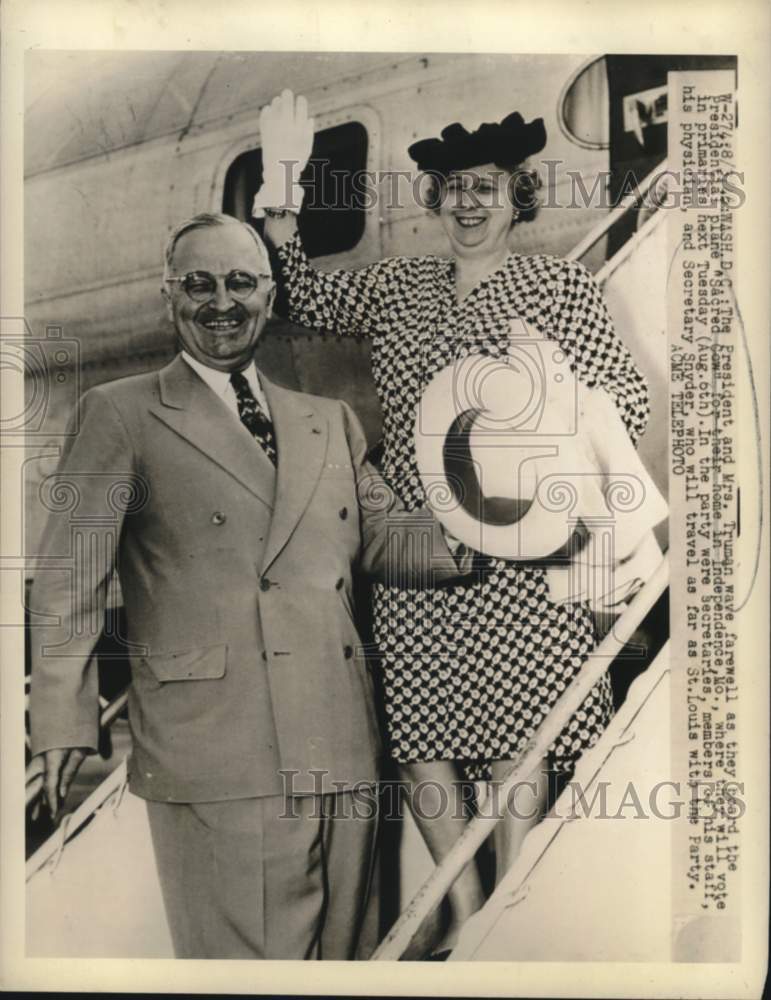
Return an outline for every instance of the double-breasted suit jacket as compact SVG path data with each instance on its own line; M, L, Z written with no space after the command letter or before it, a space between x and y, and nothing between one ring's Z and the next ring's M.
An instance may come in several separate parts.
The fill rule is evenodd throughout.
M431 574L437 582L459 574L436 523L420 514L393 516L386 486L365 460L365 439L353 412L342 402L293 392L262 378L280 452L277 470L240 422L180 356L160 371L101 385L84 394L49 495L75 495L77 507L52 511L42 540L42 556L63 558L66 569L40 569L31 592L33 670L30 708L33 752L72 746L96 748L98 731L97 677L92 652L98 633L83 622L101 622L110 575L117 568L128 621L132 674L129 706L134 748L129 770L132 790L157 801L198 802L278 794L286 790L280 771L289 773L293 790L319 791L313 772L324 771L324 790L375 778L379 746L370 676L354 623L351 581L354 568L382 575L387 571L389 549L423 586ZM99 558L87 557L72 528L84 522Z

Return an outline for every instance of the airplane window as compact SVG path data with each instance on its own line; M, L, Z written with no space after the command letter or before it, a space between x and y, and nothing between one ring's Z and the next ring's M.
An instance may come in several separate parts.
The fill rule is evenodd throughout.
M316 133L311 160L302 175L301 182L306 192L298 223L307 252L313 258L351 250L361 240L365 225L365 196L360 185L352 184L352 175L367 168L368 142L366 129L360 122L348 122ZM262 178L262 153L259 148L241 154L232 163L225 177L223 200L223 211L251 224L261 233L265 221L251 218L251 205Z
M608 114L608 83L606 57L599 57L582 66L578 70L567 82L558 101L558 119L561 130L574 143L587 149L606 149L609 143Z

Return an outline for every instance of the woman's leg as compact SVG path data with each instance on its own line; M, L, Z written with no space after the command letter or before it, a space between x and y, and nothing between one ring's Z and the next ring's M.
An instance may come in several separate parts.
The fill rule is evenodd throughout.
M498 884L517 858L526 835L541 819L545 810L548 792L548 778L547 763L545 758L533 772L514 787L508 797L508 802L503 802L498 792L500 785L512 768L513 761L493 761L491 767L493 785L490 800L491 806L503 810L503 816L494 829L494 840L496 859L496 884Z
M410 807L417 826L435 862L440 863L464 831L468 822L468 814L460 794L459 777L454 764L448 761L400 764L401 772L408 785ZM448 893L451 915L450 924L438 947L445 949L455 946L461 926L483 903L485 898L475 861L472 860L458 877Z

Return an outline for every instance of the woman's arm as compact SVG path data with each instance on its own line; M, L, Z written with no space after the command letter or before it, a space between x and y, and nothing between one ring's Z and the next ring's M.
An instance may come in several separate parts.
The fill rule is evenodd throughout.
M565 298L555 309L555 329L552 333L573 359L576 374L586 386L603 388L611 396L633 442L637 442L646 428L650 411L648 387L644 377L637 367L630 353L616 333L604 299L589 271L578 262L565 262Z
M271 220L271 226L266 225L266 234L275 244L289 311L289 319L311 328L340 335L365 336L374 337L384 328L388 297L394 295L399 282L396 273L399 262L396 258L377 262L356 270L319 271L312 265L305 252L294 221Z
M287 295L290 319L309 327L338 334L375 335L382 312L381 298L378 294L380 264L354 271L317 272L304 252L298 233L297 218L305 195L299 179L312 150L315 120L308 117L307 101L302 96L295 98L291 91L285 90L263 109L260 116L260 134L263 152L263 178L252 208L254 218L265 217L265 236L276 249Z

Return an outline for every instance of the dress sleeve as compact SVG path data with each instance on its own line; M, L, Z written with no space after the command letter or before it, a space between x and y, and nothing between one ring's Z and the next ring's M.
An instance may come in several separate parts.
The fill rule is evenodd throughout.
M554 311L556 329L553 334L573 360L575 372L587 386L603 388L611 396L633 442L637 442L645 430L650 412L647 381L637 367L631 355L614 330L612 321L601 293L589 271L580 262L565 262L565 282Z
M382 326L389 295L393 295L394 270L400 262L396 258L380 261L356 270L341 269L325 272L316 269L306 255L299 234L295 235L279 248L277 252L288 302L289 320L317 330L343 335L375 337Z

